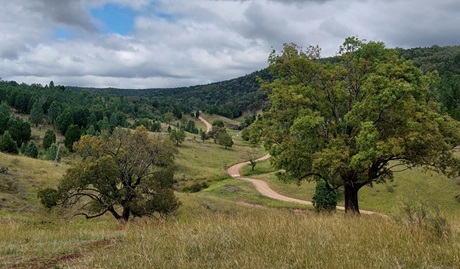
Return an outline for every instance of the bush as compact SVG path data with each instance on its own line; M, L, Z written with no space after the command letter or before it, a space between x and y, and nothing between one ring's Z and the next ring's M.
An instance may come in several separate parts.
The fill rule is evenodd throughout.
M449 236L451 232L450 226L446 218L442 213L439 206L431 205L426 202L419 199L406 199L400 203L397 207L393 216L394 220L401 224L411 228L419 228L427 231L439 238L444 238Z
M32 141L29 141L26 148L25 149L24 155L25 155L32 158L37 158L39 154L39 150L37 145Z
M59 195L57 189L47 188L38 191L37 196L39 199L42 205L43 205L47 208L50 209L55 206L56 206L59 199Z
M333 189L329 189L326 184L328 184L323 180L318 180L316 184L315 194L313 196L312 201L313 205L315 208L316 212L334 212L336 211L337 201L337 191Z
M189 192L193 193L198 192L209 187L209 186L206 182L198 183L200 182L196 182L194 183L188 187L183 188L184 193L185 192Z

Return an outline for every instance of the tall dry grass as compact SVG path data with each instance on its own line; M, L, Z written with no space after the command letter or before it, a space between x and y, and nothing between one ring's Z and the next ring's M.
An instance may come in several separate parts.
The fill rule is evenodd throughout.
M347 217L340 215L315 215L311 213L299 214L276 210L256 210L251 213L229 216L219 215L203 216L184 222L139 222L128 226L123 240L116 243L112 248L92 252L91 257L85 263L73 264L77 268L255 268L457 268L460 264L460 241L459 231L455 230L448 238L441 238L423 229L400 225L388 219L373 216Z

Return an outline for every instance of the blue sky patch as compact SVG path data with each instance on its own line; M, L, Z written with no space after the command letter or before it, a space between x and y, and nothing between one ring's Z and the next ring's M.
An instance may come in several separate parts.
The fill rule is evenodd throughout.
M57 39L66 39L70 38L72 34L70 30L66 28L64 28L60 27L62 28L57 28L54 32L54 38Z
M132 32L134 23L134 19L137 13L131 9L127 7L123 7L115 4L106 4L102 8L92 9L90 14L96 19L102 22L103 24L99 30L104 33L117 33L123 35L128 34Z

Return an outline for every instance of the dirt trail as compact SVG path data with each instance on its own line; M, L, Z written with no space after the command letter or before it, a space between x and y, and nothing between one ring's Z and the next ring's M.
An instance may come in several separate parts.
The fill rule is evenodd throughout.
M276 192L268 186L266 182L262 180L243 177L241 177L240 172L241 168L245 166L250 164L249 160L248 162L244 162L233 165L227 169L227 173L234 178L243 180L252 183L255 187L257 191L263 195L268 197L274 199L287 202L293 202L306 205L312 205L312 201L303 200L285 196ZM380 213L371 211L364 210L360 210L361 213L366 214L371 214L384 215ZM268 154L258 159L257 158L257 162L266 160L270 158L270 154ZM345 208L341 206L337 206L337 209L341 210L345 210Z
M206 120L200 116L199 115L199 120L203 122L206 126L206 133L209 133L211 131L212 127L212 125Z

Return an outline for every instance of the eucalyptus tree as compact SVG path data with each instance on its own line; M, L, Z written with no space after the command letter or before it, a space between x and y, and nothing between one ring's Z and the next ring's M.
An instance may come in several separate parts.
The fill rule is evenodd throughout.
M299 180L324 180L329 188L335 189L343 186L345 194L345 207L347 212L359 213L358 192L363 186L384 182L393 178L394 172L419 166L448 175L458 175L459 163L451 150L460 143L460 124L448 116L439 113L439 104L431 97L438 78L435 73L424 74L409 61L400 58L395 50L386 49L384 44L379 42L366 43L352 37L345 40L338 55L331 59L321 59L319 47L302 48L294 44L285 44L283 51L272 53L269 58L269 69L275 80L261 83L269 98L271 106L256 123L252 135L262 140L272 156L272 161L276 168L283 169L279 176Z

